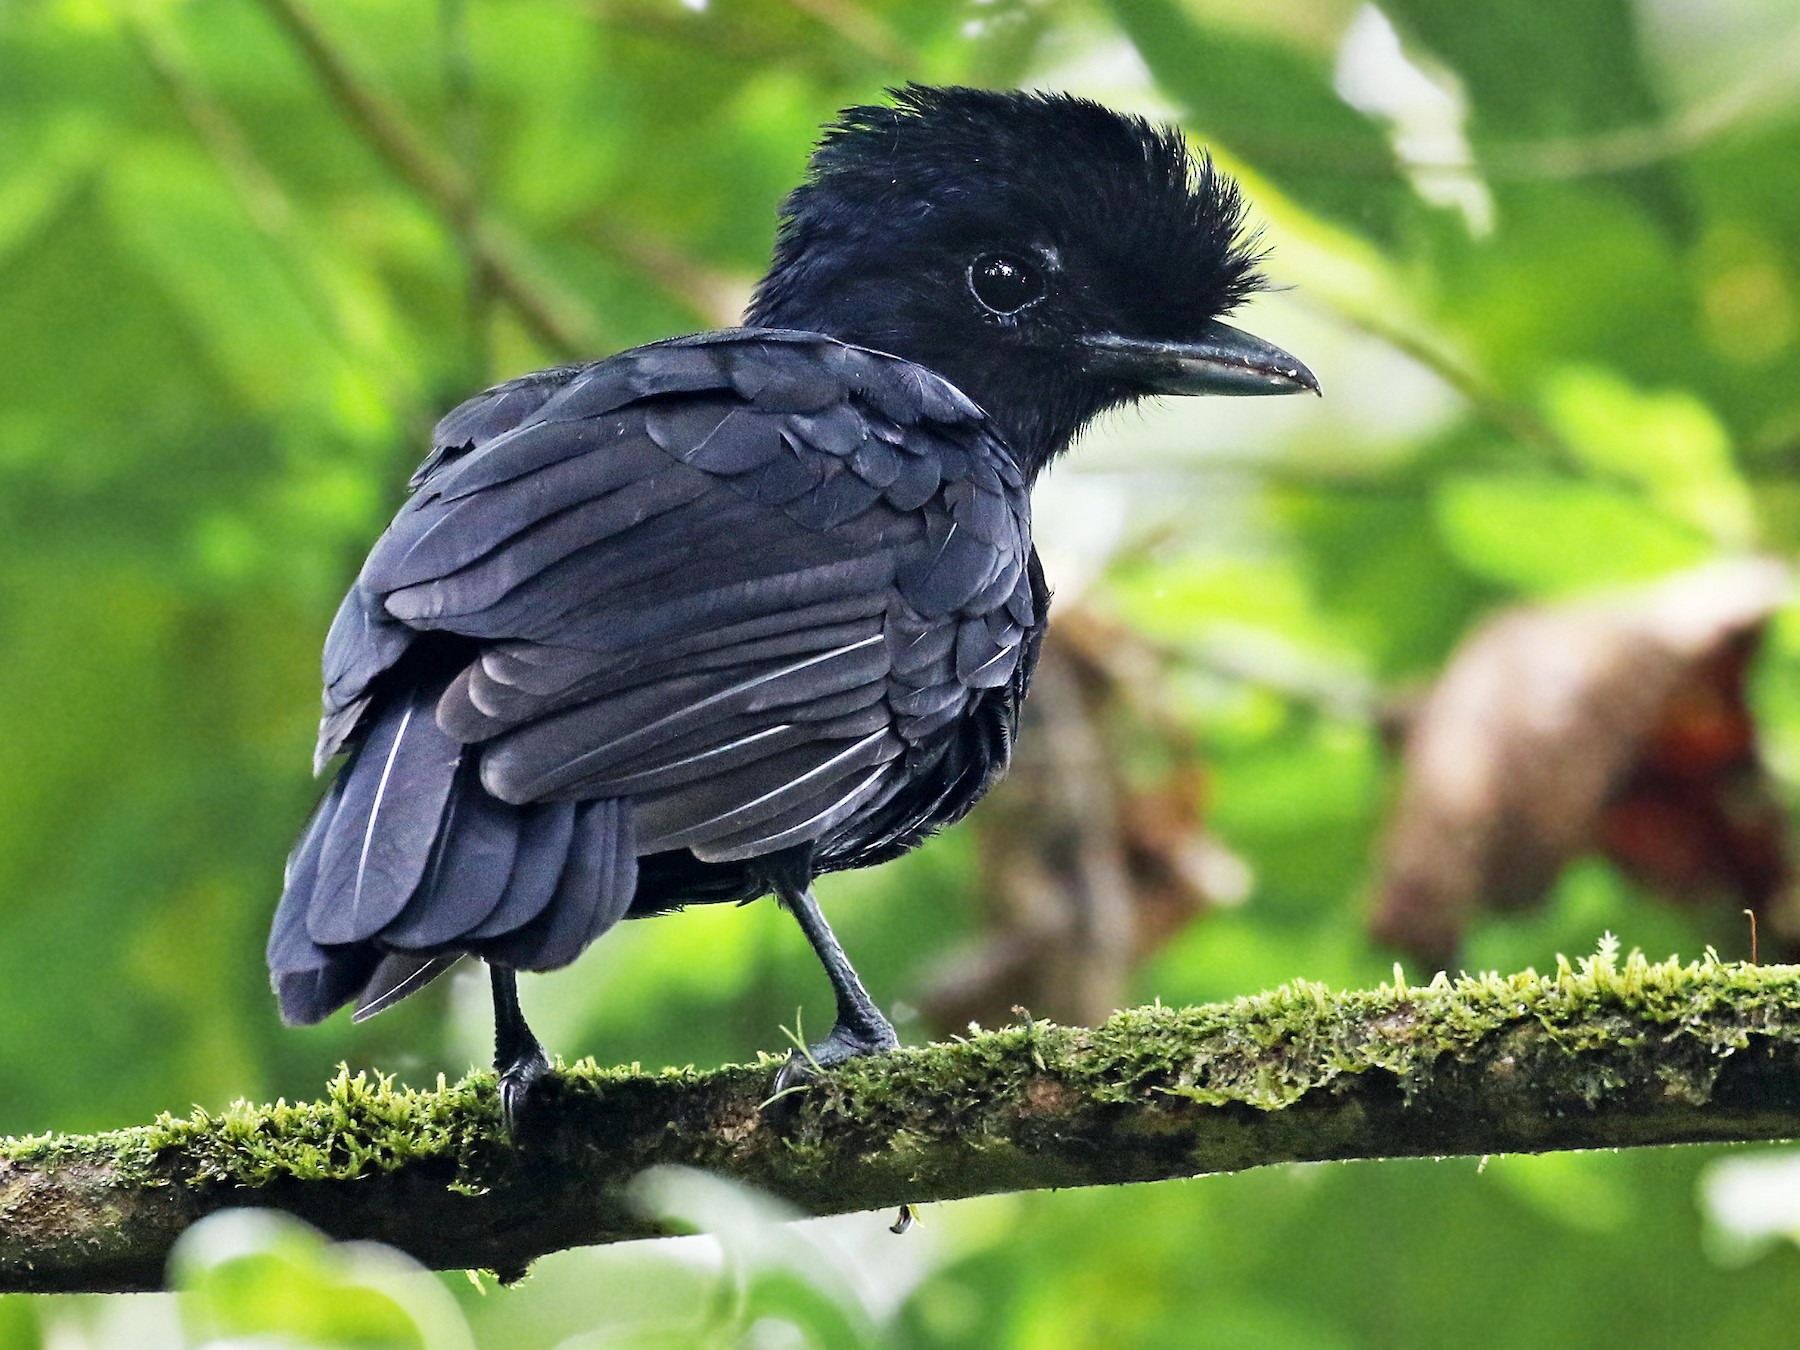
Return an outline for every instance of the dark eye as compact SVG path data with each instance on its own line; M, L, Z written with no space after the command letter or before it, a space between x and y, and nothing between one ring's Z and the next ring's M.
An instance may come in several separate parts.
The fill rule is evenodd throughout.
M981 254L971 262L968 271L968 285L978 301L989 310L999 315L1015 314L1043 297L1046 290L1044 279L1038 267L1018 255L994 252Z

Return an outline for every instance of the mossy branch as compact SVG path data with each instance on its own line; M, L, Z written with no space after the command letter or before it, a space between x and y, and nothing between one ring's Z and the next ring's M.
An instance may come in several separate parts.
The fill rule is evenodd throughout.
M1306 982L1224 1005L1129 1010L1092 1031L1028 1024L844 1066L791 1099L765 1104L775 1061L712 1072L567 1069L546 1084L528 1148L512 1148L501 1135L491 1074L419 1091L342 1074L318 1103L235 1107L104 1135L19 1139L0 1146L0 1290L121 1290L157 1287L174 1240L203 1214L234 1205L285 1209L340 1237L388 1241L433 1266L517 1270L554 1249L657 1235L659 1226L632 1204L630 1180L658 1163L698 1167L744 1181L820 1215L1006 1191L1185 1177L1288 1161L1511 1152L1782 1138L1800 1134L1800 967L1653 963L1606 952L1550 975L1493 976L1339 994Z

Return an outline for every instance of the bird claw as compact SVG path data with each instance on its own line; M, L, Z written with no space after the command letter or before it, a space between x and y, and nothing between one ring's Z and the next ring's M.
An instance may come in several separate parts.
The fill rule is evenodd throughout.
M549 1064L540 1050L509 1064L499 1075L498 1088L504 1129L509 1140L517 1145L529 1135L533 1085L549 1072Z
M854 1058L887 1052L899 1048L900 1042L892 1026L880 1018L866 1025L854 1027L840 1022L825 1040L792 1053L776 1076L774 1090L777 1096L810 1083L818 1073Z

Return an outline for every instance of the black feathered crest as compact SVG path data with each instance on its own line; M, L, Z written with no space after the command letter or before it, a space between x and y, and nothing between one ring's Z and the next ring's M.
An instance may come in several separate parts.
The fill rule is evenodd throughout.
M850 107L829 128L811 160L808 177L784 205L773 268L752 312L775 299L768 292L805 251L884 236L904 222L930 229L938 212L947 231L972 222L995 222L1075 248L1109 280L1143 336L1179 336L1201 317L1224 315L1264 287L1258 234L1246 228L1246 208L1238 187L1204 152L1193 154L1181 132L1073 95L913 85L889 91L893 104Z

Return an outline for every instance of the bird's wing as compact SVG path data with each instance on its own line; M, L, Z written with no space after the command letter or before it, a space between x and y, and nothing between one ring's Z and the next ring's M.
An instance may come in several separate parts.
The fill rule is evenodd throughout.
M974 694L1011 678L1032 614L1026 488L1008 453L967 398L919 366L816 336L739 330L645 348L575 372L504 386L452 414L412 498L374 549L328 642L324 754L352 733L373 681L421 630L460 634L480 649L438 700L437 723L459 743L480 746L482 784L504 802L630 798L640 854L684 846L714 861L760 855L828 832L897 786L896 762L963 711Z

